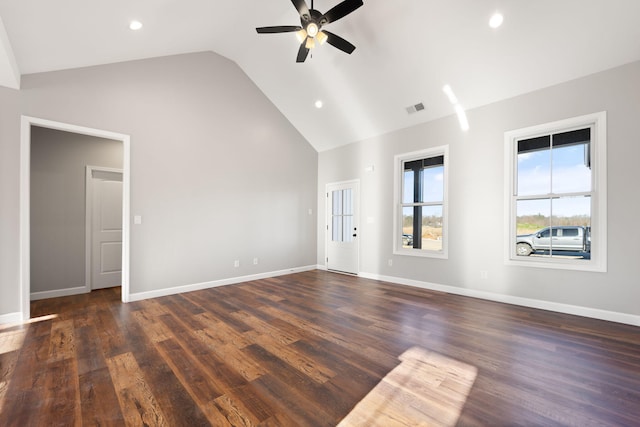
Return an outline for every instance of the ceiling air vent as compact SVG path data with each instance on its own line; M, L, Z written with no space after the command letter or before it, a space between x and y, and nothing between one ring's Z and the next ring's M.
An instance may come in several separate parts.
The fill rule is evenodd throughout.
M423 103L419 103L405 108L408 114L412 114L423 110L425 109L425 107Z

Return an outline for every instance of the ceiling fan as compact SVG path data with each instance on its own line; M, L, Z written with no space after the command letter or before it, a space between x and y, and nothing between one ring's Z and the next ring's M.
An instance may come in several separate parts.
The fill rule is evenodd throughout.
M297 57L296 62L300 63L305 61L311 49L315 47L316 41L322 45L326 42L344 52L350 54L355 50L355 46L341 37L322 29L325 25L340 19L364 5L362 0L345 0L323 14L314 8L313 0L311 0L311 8L308 7L305 0L292 0L293 5L295 6L300 16L301 26L280 26L260 27L255 29L259 34L272 33L296 32L297 39L301 42Z

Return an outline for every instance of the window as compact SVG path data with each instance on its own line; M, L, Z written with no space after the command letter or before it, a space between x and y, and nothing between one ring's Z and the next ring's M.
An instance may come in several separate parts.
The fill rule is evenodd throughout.
M533 265L543 267L606 271L606 113L598 113L572 119L505 133L506 151L507 212L508 224L507 262L522 265Z
M447 208L446 204L448 147L444 146L395 156L395 192L394 223L394 254L447 258Z
M331 191L332 203L332 208L331 219L332 225L331 240L335 242L353 242L355 228L352 230L354 223L353 197L351 188L343 189Z

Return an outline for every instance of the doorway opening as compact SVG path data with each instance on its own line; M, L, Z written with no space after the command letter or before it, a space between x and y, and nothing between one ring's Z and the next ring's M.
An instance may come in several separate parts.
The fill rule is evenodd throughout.
M121 251L111 251L112 265L114 256L120 256L121 276L121 297L123 302L128 302L130 293L129 286L129 253L130 231L128 219L130 215L130 137L127 135L101 130L26 116L22 116L21 123L21 145L20 160L21 164L20 187L20 291L21 305L21 315L24 322L30 318L31 286L31 265L32 249L31 244L32 222L32 209L31 202L32 190L31 186L32 134L34 128L42 128L93 137L116 141L122 144L122 156L121 206L122 242ZM86 277L82 285L86 288L91 280ZM80 293L83 289L79 289L74 293ZM85 268L81 268L84 276ZM83 225L85 212L83 212Z

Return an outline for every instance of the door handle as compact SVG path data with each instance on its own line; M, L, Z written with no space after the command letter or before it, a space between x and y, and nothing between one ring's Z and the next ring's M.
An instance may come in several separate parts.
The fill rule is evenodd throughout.
M354 234L351 236L356 237L357 237L357 234Z

